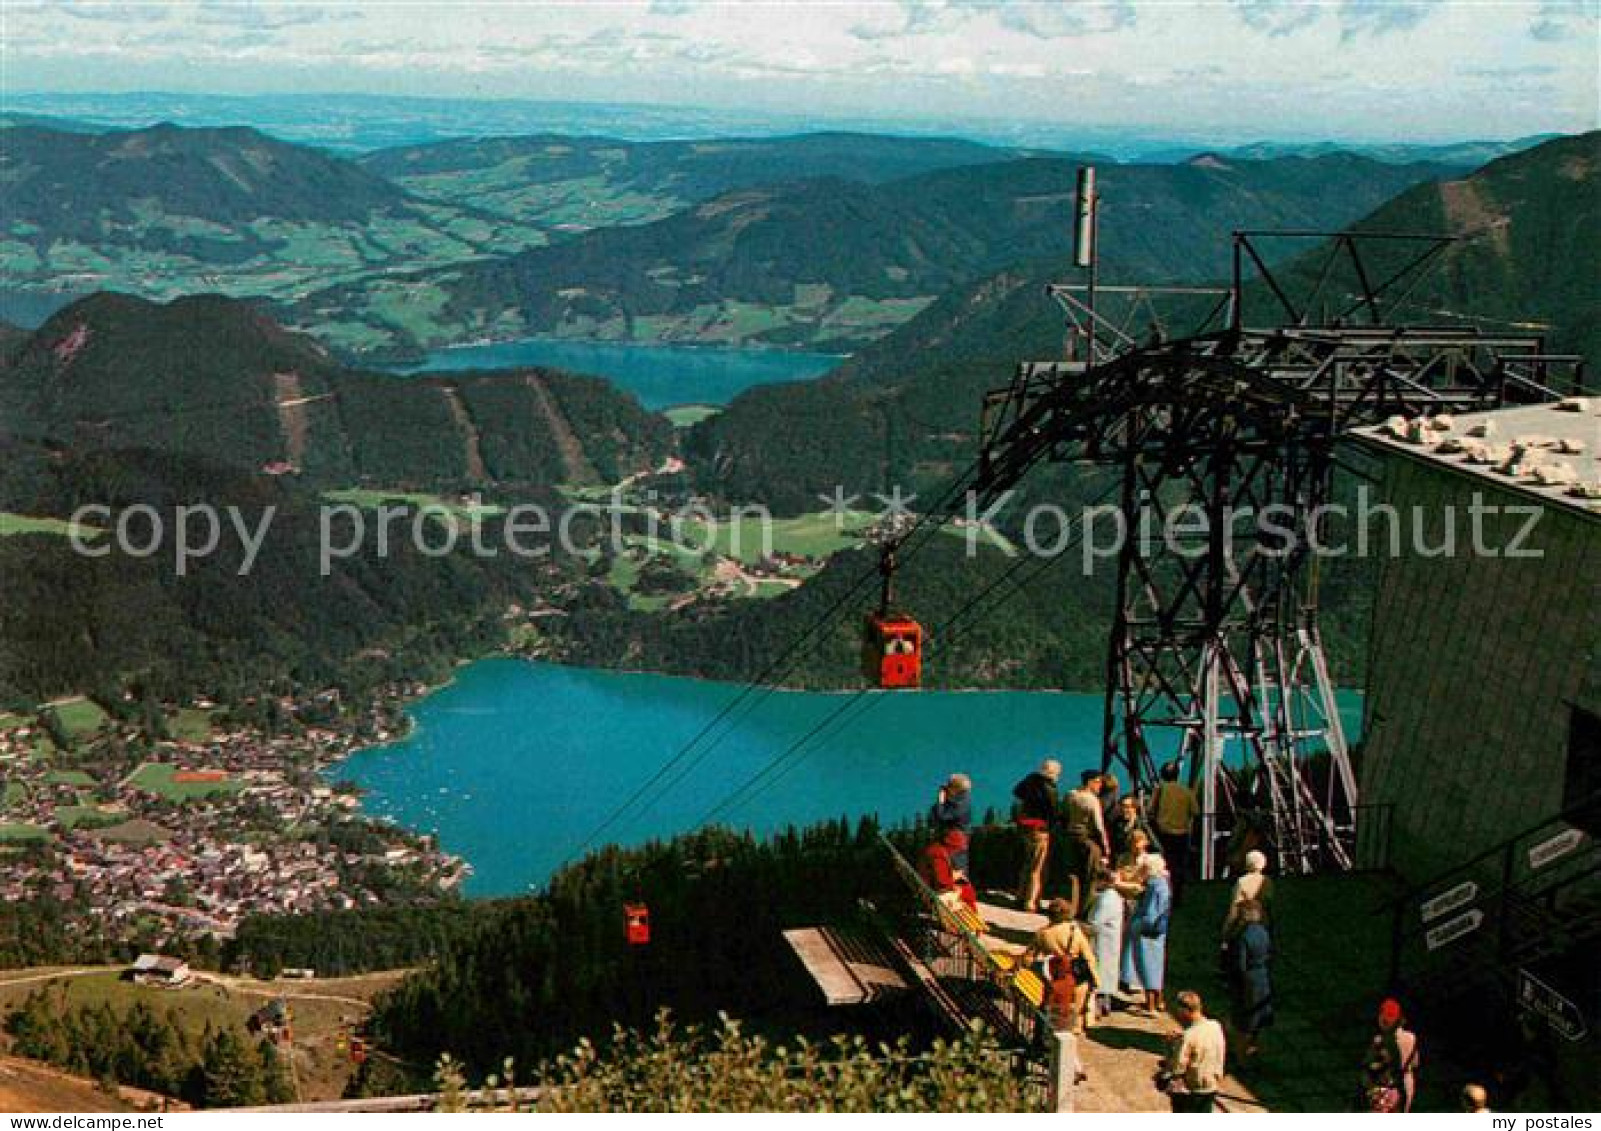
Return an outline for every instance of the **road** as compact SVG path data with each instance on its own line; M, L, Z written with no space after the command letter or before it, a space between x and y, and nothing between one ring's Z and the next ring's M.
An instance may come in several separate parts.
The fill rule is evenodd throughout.
M52 972L37 973L13 977L0 976L0 989L13 986L55 980L53 979L76 977L104 973L111 969L107 967L88 967L56 970Z

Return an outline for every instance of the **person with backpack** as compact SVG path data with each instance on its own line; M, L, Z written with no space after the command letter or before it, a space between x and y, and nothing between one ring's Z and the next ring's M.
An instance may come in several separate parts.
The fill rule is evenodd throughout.
M1061 763L1053 759L1046 759L1037 770L1018 782L1013 791L1014 802L1013 819L1022 843L1022 864L1016 896L1018 908L1033 912L1039 905L1050 844L1050 830L1058 815L1057 784L1061 775Z
M1048 965L1046 982L1060 990L1064 977L1071 980L1071 1003L1058 1001L1052 1016L1053 1027L1080 1034L1088 1024L1088 996L1099 985L1100 978L1094 950L1087 931L1074 918L1075 908L1069 900L1059 898L1051 901L1048 907L1049 923L1036 932L1022 958L1022 964L1026 966L1043 959Z

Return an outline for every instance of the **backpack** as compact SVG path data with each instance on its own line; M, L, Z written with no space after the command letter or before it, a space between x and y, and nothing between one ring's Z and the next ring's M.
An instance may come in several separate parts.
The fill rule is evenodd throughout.
M1085 957L1073 957L1070 961L1070 973L1076 984L1087 985L1092 991L1099 985L1089 962ZM1083 937L1081 928L1074 923L1074 940Z

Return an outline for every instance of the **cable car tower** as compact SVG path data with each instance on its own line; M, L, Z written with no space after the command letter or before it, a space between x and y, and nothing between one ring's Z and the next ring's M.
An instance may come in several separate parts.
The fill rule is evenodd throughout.
M1577 383L1579 359L1548 354L1536 333L1487 334L1461 326L1399 325L1394 314L1456 238L1391 232L1235 232L1232 285L1216 288L1106 286L1097 278L1095 170L1082 169L1079 182L1075 262L1088 279L1049 288L1070 323L1067 359L1021 364L1011 384L986 396L976 494L988 507L1042 461L1068 461L1111 466L1121 477L1116 512L1125 533L1117 559L1117 595L1106 666L1103 766L1120 768L1139 790L1156 783L1159 765L1175 759L1200 800L1200 868L1205 878L1218 874L1224 837L1250 814L1260 815L1259 834L1287 872L1350 867L1356 862L1357 780L1319 630L1317 546L1328 534L1338 443L1351 429L1388 420L1554 399L1562 369ZM1270 270L1263 249L1272 239L1316 240L1324 249ZM1166 304L1198 327L1169 340L1159 313ZM1151 333L1138 341L1130 326L1141 311L1156 319ZM1272 312L1263 326L1247 320L1248 305ZM1108 299L1123 307L1122 321L1107 315Z

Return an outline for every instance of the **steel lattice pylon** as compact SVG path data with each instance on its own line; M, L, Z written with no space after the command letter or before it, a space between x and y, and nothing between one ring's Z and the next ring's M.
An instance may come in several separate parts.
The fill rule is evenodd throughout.
M1417 236L1425 250L1379 281L1361 260L1362 238L1344 235L1334 249L1355 264L1360 293L1325 324L1314 324L1311 301L1297 305L1288 285L1267 275L1264 281L1291 324L1256 330L1242 324L1242 288L1176 291L1192 304L1205 294L1217 300L1199 333L1141 344L1093 308L1090 288L1055 287L1087 360L1024 363L1010 386L987 397L978 492L996 500L1040 461L1065 460L1110 465L1120 471L1119 517L1126 533L1117 561L1117 601L1108 652L1103 764L1121 767L1139 790L1156 782L1159 762L1178 757L1201 801L1201 874L1215 876L1229 814L1264 813L1267 827L1257 830L1287 872L1352 866L1358 788L1318 627L1316 540L1326 532L1324 509L1333 497L1336 446L1349 430L1392 417L1470 411L1555 398L1562 369L1577 372L1578 359L1548 355L1537 334L1482 334L1471 328L1390 325L1387 295L1416 283L1412 266L1436 258L1441 239ZM1099 292L1147 302L1160 288L1101 288ZM1261 263L1249 236L1240 234L1238 258ZM1312 285L1326 293L1330 273L1326 265Z

